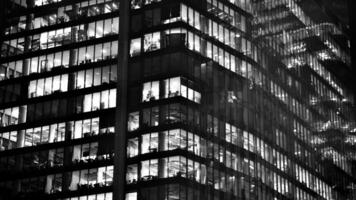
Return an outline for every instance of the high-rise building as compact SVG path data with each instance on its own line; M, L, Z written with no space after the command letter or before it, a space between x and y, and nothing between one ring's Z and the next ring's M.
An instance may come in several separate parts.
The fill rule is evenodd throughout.
M0 0L0 40L1 46L0 69L0 199L91 200L230 200L234 199L251 200L350 200L356 198L356 174L350 162L356 161L356 126L351 72L350 39L348 28L335 17L320 0L76 0Z

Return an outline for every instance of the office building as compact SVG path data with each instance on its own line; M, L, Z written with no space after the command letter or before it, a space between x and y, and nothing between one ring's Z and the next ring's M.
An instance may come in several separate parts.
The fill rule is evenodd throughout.
M0 115L0 199L107 200L115 199L138 200L216 200L220 199L267 200L342 200L355 198L356 178L351 162L356 159L355 149L356 133L353 90L351 86L337 73L338 69L351 72L350 39L347 28L317 0L48 0L2 0L1 4Z

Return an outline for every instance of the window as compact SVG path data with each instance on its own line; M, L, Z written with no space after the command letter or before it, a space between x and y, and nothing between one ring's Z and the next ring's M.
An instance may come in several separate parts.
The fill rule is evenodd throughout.
M98 168L86 169L72 172L72 177L70 186L70 190L77 190L83 188L81 187L86 188L90 185L101 186L108 186L112 185L113 177L113 166L108 166L104 167L100 167Z
M168 79L161 81L162 82L157 81L145 83L143 85L142 100L143 102L147 101L156 100L161 96L165 97L163 98L168 98L178 96L182 96L188 99L197 103L201 103L201 93L197 92L196 90L192 89L194 86L193 82L181 77L176 77ZM162 84L164 89L163 94L160 94L160 84Z
M35 6L40 6L48 4L63 1L61 0L54 0L50 1L44 0L35 0L34 3Z
M153 51L161 48L160 43L160 32L156 32L154 33L146 34L144 37L144 52Z
M186 149L187 145L187 132L184 130L177 129L175 130L171 130L161 133L165 135L164 140L164 150L184 149Z
M135 38L137 39L133 39L131 40L130 51L130 55L132 56L136 56L140 54L141 52L141 38Z
M54 175L49 175L47 176L47 180L49 184L46 188L46 193L54 193L61 192L62 190L62 174L56 174Z
M96 142L92 143L90 143L81 145L77 145L73 147L73 154L72 161L77 162L82 161L87 162L88 160L92 160L96 159L98 152L98 143Z
M116 89L110 89L112 90L108 90L95 93L91 94L88 94L84 96L83 104L83 112L87 112L100 110L108 108L112 108L116 106Z
M125 199L126 200L137 200L137 192L130 192L132 193L127 193Z
M150 180L158 176L158 159L150 159L152 160L141 161L141 179L144 180Z
M22 60L19 61L7 63L2 63L0 66L0 80L11 79L11 78L20 77L18 76L22 75Z
M141 152L143 154L147 153L156 152L158 151L158 133L152 133L148 134L142 135L142 139Z
M13 149L17 147L17 131L11 131L13 132L8 132L0 133L0 151L8 150Z
M139 151L139 142L138 138L133 138L128 140L127 149L127 157L129 158L137 156Z
M163 163L165 163L163 171L163 177L186 177L187 172L186 169L187 160L185 157L179 156L175 156L173 157L163 158Z
M79 48L78 55L77 54L78 60L77 64L82 64L94 62L97 62L105 59L105 60L109 59L116 58L118 49L118 44L117 40L112 42L108 42L103 44L99 44L86 47L83 47Z
M53 93L66 92L68 89L68 76L69 75L65 74L64 75L60 75L53 77L47 77L49 78L35 80L30 82L29 87L29 97L31 98L36 97L53 94Z
M129 114L128 121L128 131L133 131L138 129L139 127L139 112L133 112Z
M73 139L81 138L84 137L88 137L96 135L99 133L99 118L92 118L94 119L89 119L76 121L74 122L74 126Z
M158 126L159 124L159 107L150 107L152 108L143 109L142 115L143 115L142 125L145 127Z
M183 112L184 108L182 105L178 104L172 104L170 105L164 106L162 109L162 117L163 123L168 124L176 123L179 122L186 121L186 114L187 113Z
M159 81L153 81L155 82L144 83L143 87L142 100L143 101L148 101L155 100L159 99Z
M176 78L172 78L164 80L165 90L165 92L164 97L166 98L170 97L179 96L181 95L181 87L180 89L181 84L180 77L174 77Z
M138 179L138 169L137 164L131 164L133 165L129 165L127 166L127 170L126 179L127 183L136 183L136 182Z
M9 108L1 110L0 111L0 127L6 127L6 126L18 124L19 114L19 107L15 107L13 108Z

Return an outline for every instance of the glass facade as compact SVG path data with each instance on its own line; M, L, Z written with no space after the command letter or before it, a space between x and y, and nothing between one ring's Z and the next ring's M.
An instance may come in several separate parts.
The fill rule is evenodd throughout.
M331 69L336 66L351 70L349 35L325 14L321 6L317 9L324 18L314 19L307 7L318 4L292 0L130 0L129 22L119 17L124 8L119 0L7 0L2 2L0 75L0 194L9 199L98 200L112 200L117 192L114 176L120 170L114 161L117 135L125 134L127 139L122 147L126 152L125 181L125 200L216 200L220 199L267 200L341 200L354 198L355 173L350 162L355 161L356 128L353 96L351 90ZM124 130L117 125L121 87L120 77L127 79L127 110ZM118 53L125 50L118 41L123 37L119 24L128 24L127 54L130 58L126 62L127 74L121 75L120 64L125 57Z

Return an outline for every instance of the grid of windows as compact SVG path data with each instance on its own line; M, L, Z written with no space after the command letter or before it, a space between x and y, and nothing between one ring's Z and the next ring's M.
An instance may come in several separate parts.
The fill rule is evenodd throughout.
M349 65L348 51L329 35L336 34L342 37L344 33L335 25L329 22L315 23L297 0L252 1L248 0L130 0L128 47L128 95L127 120L126 163L126 200L256 199L335 200L347 199L341 188L352 182L348 175L352 174L349 157L332 143L328 136L335 134L347 135L348 131L355 128L351 123L348 91L328 69L326 61L336 61ZM119 0L9 0L10 10L2 22L0 72L0 178L0 200L2 188L11 189L15 199L111 200L118 189L113 187L115 138L117 134L117 113L121 111L117 106L119 60L125 57L120 55L119 36ZM334 184L329 175L329 164L338 169L340 177ZM353 144L351 137L347 137L347 143Z

